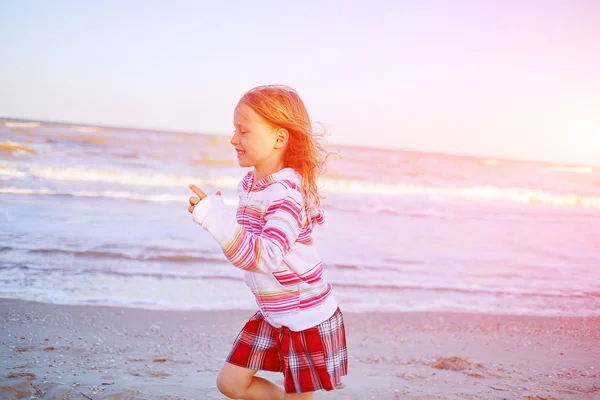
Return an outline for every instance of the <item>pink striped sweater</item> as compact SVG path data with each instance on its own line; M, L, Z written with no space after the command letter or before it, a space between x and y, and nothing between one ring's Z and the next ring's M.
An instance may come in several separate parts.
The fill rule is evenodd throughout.
M300 331L317 325L331 317L338 307L331 288L324 275L323 265L312 241L312 232L314 225L323 223L323 215L317 207L306 208L301 189L301 175L291 168L285 168L262 179L252 187L253 172L249 172L238 185L239 205L236 216L226 208L221 197L216 195L206 197L193 210L193 219L212 234L222 248L225 255L233 265L245 271L245 281L254 294L259 309L269 323L276 327L285 326L294 331Z

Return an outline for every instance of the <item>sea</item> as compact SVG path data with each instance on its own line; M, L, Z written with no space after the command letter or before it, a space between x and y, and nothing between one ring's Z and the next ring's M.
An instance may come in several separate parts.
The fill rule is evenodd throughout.
M326 225L314 230L314 238L341 309L350 312L406 312L439 311L552 316L600 316L600 166L579 165L324 144L331 152L326 173L319 179ZM102 305L177 310L256 309L253 297L243 281L243 272L230 265L211 236L193 221L187 210L191 182L210 194L220 190L233 214L237 206L236 185L249 170L239 167L228 136L0 119L0 297L63 304Z

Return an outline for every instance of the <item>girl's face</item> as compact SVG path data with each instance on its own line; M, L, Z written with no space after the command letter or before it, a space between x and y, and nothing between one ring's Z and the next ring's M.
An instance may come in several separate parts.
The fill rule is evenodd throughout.
M231 140L231 144L235 147L237 154L238 162L241 167L253 167L258 170L265 169L275 166L280 162L281 153L276 151L276 147L277 138L276 129L268 124L250 107L242 103L234 110L234 122L235 132Z

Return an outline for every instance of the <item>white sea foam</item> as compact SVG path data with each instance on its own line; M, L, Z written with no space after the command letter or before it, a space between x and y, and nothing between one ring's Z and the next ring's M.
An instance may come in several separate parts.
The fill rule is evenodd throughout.
M553 194L539 189L521 188L501 188L490 185L467 187L443 187L402 184L391 184L375 183L346 180L323 180L323 190L336 193L346 193L364 195L401 196L411 196L448 197L475 200L491 200L538 204L569 206L576 206L600 208L600 197L586 196L575 194Z
M551 169L558 171L589 174L594 172L594 167L590 166L570 166L560 165L556 165L551 167Z
M489 200L564 206L574 206L600 208L600 197L580 195L575 193L557 194L538 189L515 187L503 188L490 185L484 185L468 187L449 187L429 186L400 183L394 184L338 179L323 178L320 182L324 192L363 195L370 195L403 197L416 196L460 198L470 200ZM21 178L29 176L60 181L85 182L94 182L133 186L166 187L184 187L191 183L201 186L225 189L235 189L239 179L231 177L216 177L203 179L191 176L113 169L96 169L77 167L34 166L22 168L16 168L8 166L0 166L0 176ZM167 195L156 195L164 200L155 201L176 201ZM135 195L126 194L121 197L136 199ZM119 197L117 193L108 197ZM100 197L95 194L88 197Z
M80 167L63 167L33 166L26 170L27 175L38 177L51 180L68 181L91 182L118 184L134 186L173 187L177 187L186 186L191 183L199 185L205 185L223 188L237 188L238 180L226 177L208 179L201 179L191 176L133 171L101 169L92 169Z
M85 133L89 133L100 132L101 130L100 128L91 126L73 126L71 129L78 132Z
M4 125L8 127L21 128L36 128L40 126L41 124L37 122L14 122L4 121Z
M170 194L149 194L120 191L104 191L100 190L94 191L87 190L59 191L45 188L35 189L12 187L0 188L0 194L25 195L69 196L77 197L100 198L107 198L162 203L186 203L190 197ZM225 204L232 207L237 206L238 199L231 197L223 197Z
M24 177L28 175L25 171L17 169L18 168L11 167L4 165L0 165L0 177L4 177L8 179L15 177Z

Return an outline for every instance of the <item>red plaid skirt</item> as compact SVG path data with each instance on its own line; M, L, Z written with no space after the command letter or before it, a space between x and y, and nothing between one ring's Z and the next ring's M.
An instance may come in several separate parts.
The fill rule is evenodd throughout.
M338 308L331 318L316 326L299 332L291 331L287 327L275 328L265 321L260 312L255 313L241 330L233 344L232 350L226 359L229 363L246 368L279 372L283 372L286 393L295 393L312 392L320 389L332 390L341 386L341 377L347 374L348 365L345 330L342 312Z

